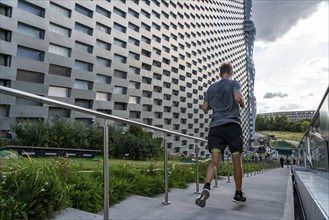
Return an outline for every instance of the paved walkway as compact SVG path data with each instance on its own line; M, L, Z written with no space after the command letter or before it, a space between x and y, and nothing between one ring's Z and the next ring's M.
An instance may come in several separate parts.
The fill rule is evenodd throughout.
M191 184L187 189L171 189L169 196L170 205L163 205L164 196L163 194L153 197L132 196L109 209L110 219L115 220L124 219L129 220L134 219L160 219L173 219L177 220L182 219L190 220L195 219L241 219L278 220L294 220L294 210L292 186L292 182L289 169L285 167L265 171L255 176L245 176L243 186L247 199L246 205L238 205L232 202L232 198L235 191L234 181L232 178L230 183L223 179L218 181L219 187L212 187L211 192L211 196L207 201L206 208L200 208L193 203L198 195L194 193L196 188L195 184ZM67 209L56 216L55 220L86 219L103 219L103 216L79 211L80 210ZM203 184L200 184L201 191Z

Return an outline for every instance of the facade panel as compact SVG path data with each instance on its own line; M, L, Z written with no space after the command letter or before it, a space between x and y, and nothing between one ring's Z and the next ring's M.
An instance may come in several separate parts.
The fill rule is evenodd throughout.
M226 1L200 0L196 1L142 0L116 1L58 1L6 0L1 2L1 28L9 30L12 38L1 38L1 45L11 45L1 47L0 54L11 58L11 63L5 63L11 68L1 68L1 81L14 88L30 92L47 97L55 92L59 92L58 87L66 88L59 90L68 97L50 97L59 100L64 98L78 105L160 127L195 136L206 138L211 114L204 114L198 107L203 101L203 94L211 83L219 79L219 70L221 62L232 62L235 72L235 79L241 82L242 92L246 99L248 108L241 111L246 148L249 144L254 118L248 109L253 108L253 82L254 72L252 63L252 32L247 32L247 27L253 27L250 17L251 5L249 1L238 0ZM171 153L183 153L190 156L194 156L194 141L165 134ZM16 78L8 75L17 74L18 70L42 73L44 82L32 89ZM32 114L32 110L23 105L15 106L9 105L9 111L21 112L21 118L31 118L35 117L47 119L48 106L44 106L45 111L38 115ZM58 112L66 117L91 122L98 119L75 113L51 110L52 114ZM201 155L210 156L205 144L201 144ZM0 125L2 131L9 129L8 122ZM77 88L87 82L85 89ZM153 133L157 136L164 137L163 134ZM14 117L8 121L15 121ZM63 80L62 86L59 81Z

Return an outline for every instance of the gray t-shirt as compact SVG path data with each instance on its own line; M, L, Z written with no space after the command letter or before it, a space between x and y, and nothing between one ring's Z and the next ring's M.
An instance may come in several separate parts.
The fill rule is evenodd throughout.
M210 106L213 111L212 118L210 123L210 127L216 127L224 124L231 123L231 122L241 124L239 104L235 102L234 95L234 91L240 91L241 87L239 82L235 80L229 79L222 79L216 82L211 85L205 93L204 101L208 102Z

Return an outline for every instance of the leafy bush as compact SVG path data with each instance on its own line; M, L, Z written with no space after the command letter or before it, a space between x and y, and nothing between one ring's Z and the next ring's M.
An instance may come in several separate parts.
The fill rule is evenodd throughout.
M103 130L95 124L93 125L87 125L74 121L73 122L66 119L55 116L51 120L46 122L40 121L34 123L26 122L15 123L11 126L17 137L13 139L0 142L1 143L20 145L26 146L51 147L81 149L92 149L96 150L103 149ZM145 131L140 126L130 125L126 131L121 127L109 126L109 140L110 156L114 158L123 158L135 160L142 160L159 159L163 154L163 147L162 147L160 138L153 138L151 134Z
M53 147L81 149L95 149L99 150L103 144L103 135L100 129L96 124L90 125L86 125L75 121L73 122L66 119L55 116L51 120L46 122L40 121L33 123L28 122L30 121L13 123L11 127L18 137L10 141L14 142L18 145L30 146L45 147Z
M135 160L159 159L163 154L163 149L161 145L161 140L158 138L153 138L152 135L143 130L140 126L130 125L127 131L125 131L121 128L110 127L109 132L109 147L110 155L115 158L124 158L128 159Z
M1 184L0 193L0 219L18 219L41 218L43 219L52 217L54 211L59 210L70 205L69 197L67 196L70 188L66 183L62 182L60 178L55 174L55 171L52 166L47 166L29 161L29 162L17 164L17 166L12 174L8 175Z

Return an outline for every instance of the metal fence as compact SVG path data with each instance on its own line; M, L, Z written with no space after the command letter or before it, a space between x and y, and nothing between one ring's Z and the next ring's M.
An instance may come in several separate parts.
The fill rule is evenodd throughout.
M300 166L321 171L329 172L329 86L326 92L315 113L312 119L308 128L298 146L296 154L297 160Z

